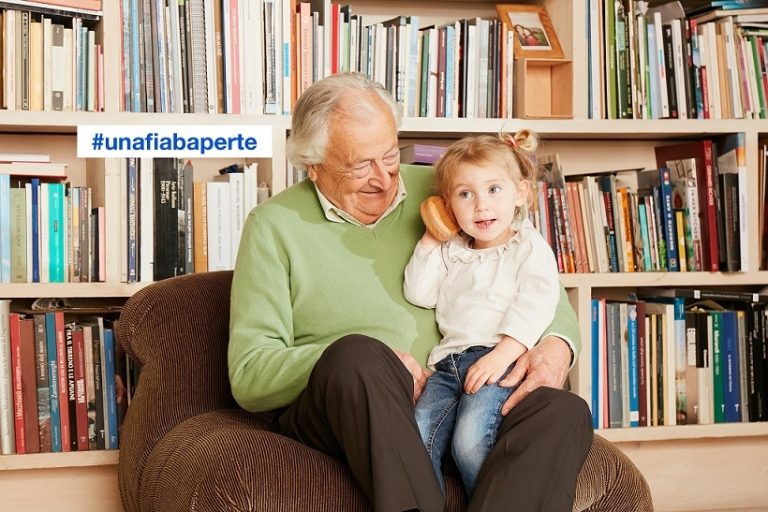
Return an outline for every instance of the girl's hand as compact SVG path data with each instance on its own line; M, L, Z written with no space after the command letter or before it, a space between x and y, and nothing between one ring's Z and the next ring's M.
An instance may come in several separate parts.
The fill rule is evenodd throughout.
M469 394L475 394L483 385L496 383L504 376L509 366L517 360L527 349L524 345L510 337L505 336L501 342L490 352L479 359L469 368L464 384L464 391Z

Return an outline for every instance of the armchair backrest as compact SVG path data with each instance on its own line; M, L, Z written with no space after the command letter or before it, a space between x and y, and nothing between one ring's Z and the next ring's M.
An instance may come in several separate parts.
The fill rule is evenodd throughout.
M141 374L124 421L120 439L121 456L119 482L126 508L138 511L138 488L145 462L159 440L175 426L196 415L213 410L238 407L231 394L228 377L227 360L231 271L186 275L157 282L138 292L127 301L115 328L117 339L128 355L141 363Z

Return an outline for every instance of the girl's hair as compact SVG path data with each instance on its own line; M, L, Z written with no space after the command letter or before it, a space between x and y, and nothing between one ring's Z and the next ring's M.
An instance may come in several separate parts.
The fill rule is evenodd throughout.
M463 164L469 164L478 166L489 165L495 165L505 169L516 183L528 181L530 185L526 204L530 204L532 197L532 192L536 189L537 165L535 158L535 151L539 143L539 136L531 130L521 130L514 134L502 133L495 135L487 135L469 136L457 141L450 146L436 164L436 180L435 184L436 192L448 202L452 189L456 170Z
M306 170L309 165L321 163L325 160L330 128L330 118L341 110L378 122L376 118L383 106L390 111L398 129L401 121L400 108L386 89L380 84L359 73L347 72L333 75L317 82L302 93L293 109L291 133L287 141L286 151L288 160L299 170Z

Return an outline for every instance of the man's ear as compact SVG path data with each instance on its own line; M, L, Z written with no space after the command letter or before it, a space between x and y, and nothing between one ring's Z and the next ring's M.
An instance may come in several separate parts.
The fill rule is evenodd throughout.
M309 179L313 182L316 182L318 170L317 169L317 164L312 164L307 166L307 175Z

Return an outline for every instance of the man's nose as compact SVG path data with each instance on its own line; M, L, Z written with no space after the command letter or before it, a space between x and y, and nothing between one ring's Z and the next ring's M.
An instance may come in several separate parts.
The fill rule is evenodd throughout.
M374 160L371 164L373 168L370 179L375 183L383 185L388 185L393 178L394 174L390 170L384 163L382 160Z

